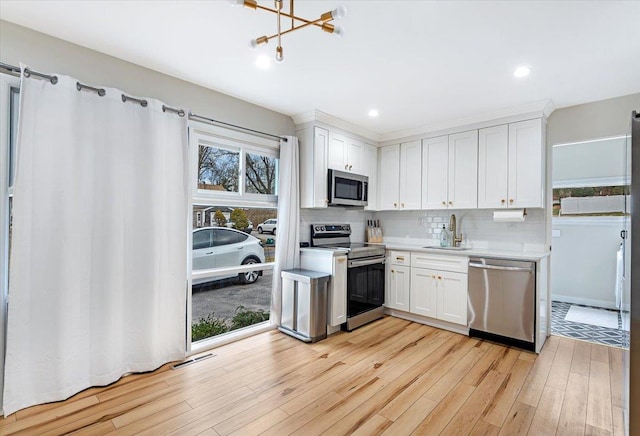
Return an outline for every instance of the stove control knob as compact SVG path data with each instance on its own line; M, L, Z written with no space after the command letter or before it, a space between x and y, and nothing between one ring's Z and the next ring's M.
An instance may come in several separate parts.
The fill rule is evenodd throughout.
M343 227L342 225L342 230L346 231L350 230L350 226L348 225L344 225Z
M321 226L321 231L325 231L326 230L325 226Z

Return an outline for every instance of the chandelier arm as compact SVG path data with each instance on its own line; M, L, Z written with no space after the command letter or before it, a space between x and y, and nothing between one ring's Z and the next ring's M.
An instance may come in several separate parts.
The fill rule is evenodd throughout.
M280 34L281 36L311 25L317 23L315 22L309 22L299 26L283 31ZM277 37L278 35L277 33L266 37L267 41ZM316 20L320 22L320 19Z
M315 25L322 28L321 24L317 24L321 21L321 18L314 20L308 20L294 15L290 13L282 12L281 10L281 15L285 17L300 21L304 23L311 24ZM263 10L277 14L279 12L275 9L273 9L259 4L256 6L258 10L259 9Z

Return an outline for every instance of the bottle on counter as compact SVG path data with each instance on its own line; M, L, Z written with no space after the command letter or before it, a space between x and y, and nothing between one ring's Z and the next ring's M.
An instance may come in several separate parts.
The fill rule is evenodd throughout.
M443 247L448 247L449 245L449 236L444 224L443 223L440 235L440 246Z

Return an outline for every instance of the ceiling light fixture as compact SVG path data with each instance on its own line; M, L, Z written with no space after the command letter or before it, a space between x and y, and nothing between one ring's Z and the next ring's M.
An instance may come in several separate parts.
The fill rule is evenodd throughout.
M371 109L370 111L369 109L368 115L371 117L377 117L379 115L379 111L375 109Z
M520 78L528 76L530 73L530 68L526 66L519 66L514 72L514 76L518 78Z
M256 48L261 45L267 44L271 39L277 38L276 56L275 57L278 62L283 61L283 50L281 42L281 37L286 34L290 33L305 27L314 26L318 27L328 33L338 36L342 36L343 32L341 28L330 23L333 19L343 18L346 14L346 8L341 6L331 11L324 13L318 18L314 20L308 20L294 15L294 0L289 0L289 9L287 12L283 11L283 4L284 0L274 0L275 5L274 9L260 5L256 0L231 0L232 4L245 7L254 10L258 9L270 12L276 14L277 18L277 32L270 36L262 36L250 41L251 47ZM289 28L285 30L282 29L282 17L291 18L291 23Z

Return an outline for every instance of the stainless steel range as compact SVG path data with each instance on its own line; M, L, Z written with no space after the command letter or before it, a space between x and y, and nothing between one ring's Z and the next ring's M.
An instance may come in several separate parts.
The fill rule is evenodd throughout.
M385 274L385 246L380 244L351 243L351 228L349 224L311 224L311 246L347 250L347 320L345 328L349 331L382 317L383 315Z

